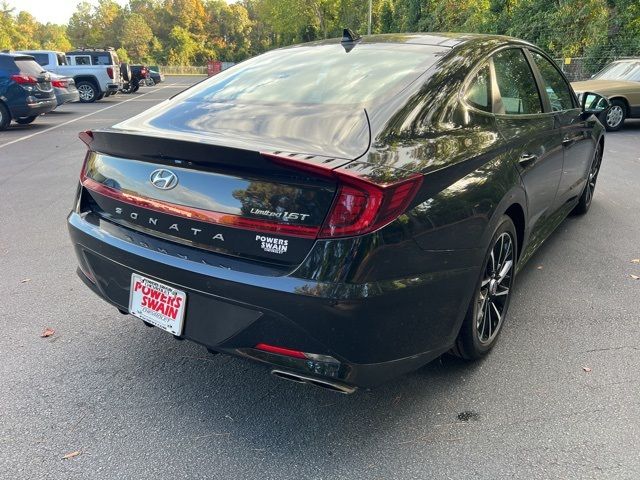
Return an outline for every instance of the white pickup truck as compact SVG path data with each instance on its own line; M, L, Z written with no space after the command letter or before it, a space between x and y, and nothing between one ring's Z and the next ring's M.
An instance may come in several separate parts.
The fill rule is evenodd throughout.
M19 51L18 53L32 55L37 62L47 70L57 74L73 78L80 95L80 102L89 103L101 99L105 96L116 92L123 86L119 65L98 65L87 63L74 62L76 56L67 56L61 52L43 50Z

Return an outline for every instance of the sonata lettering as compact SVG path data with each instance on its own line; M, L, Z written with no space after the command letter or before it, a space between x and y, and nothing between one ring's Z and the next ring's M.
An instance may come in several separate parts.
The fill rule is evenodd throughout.
M172 223L169 225L164 225L165 229L180 233L186 236L197 237L204 231L202 228L188 227L178 223ZM145 221L139 212L125 210L123 207L115 207L114 211L116 215L124 217L131 220L138 220L143 224ZM158 217L147 217L146 224L156 227L162 227L162 223ZM213 233L209 234L207 233L211 240L225 242L224 235L221 233Z

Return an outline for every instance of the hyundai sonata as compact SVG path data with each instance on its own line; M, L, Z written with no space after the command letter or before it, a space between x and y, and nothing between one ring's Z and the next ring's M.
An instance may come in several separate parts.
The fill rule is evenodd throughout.
M421 366L449 350L468 360L483 357L495 344L505 322L517 271L569 212L585 213L591 205L603 152L604 129L595 117L608 103L595 94L584 92L581 105L566 79L546 53L528 43L507 37L473 35L403 34L358 37L346 30L343 38L275 50L243 62L114 127L81 133L88 147L76 201L67 223L79 262L79 275L90 289L120 310L175 336L200 343L211 350L263 362L278 376L347 393L359 386L371 386Z

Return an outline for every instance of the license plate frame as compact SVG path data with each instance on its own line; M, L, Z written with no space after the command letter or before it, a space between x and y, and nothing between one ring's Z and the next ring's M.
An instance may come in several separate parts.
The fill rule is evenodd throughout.
M129 306L129 314L176 336L182 336L187 299L186 292L138 273L132 273L130 285Z

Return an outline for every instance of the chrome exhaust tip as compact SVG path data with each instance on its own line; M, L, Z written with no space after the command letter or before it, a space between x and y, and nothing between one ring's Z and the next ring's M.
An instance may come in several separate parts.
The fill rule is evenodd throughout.
M344 384L325 379L307 376L296 373L275 369L270 371L270 373L275 376L282 379L298 383L310 384L322 388L343 394L353 394L358 388Z

